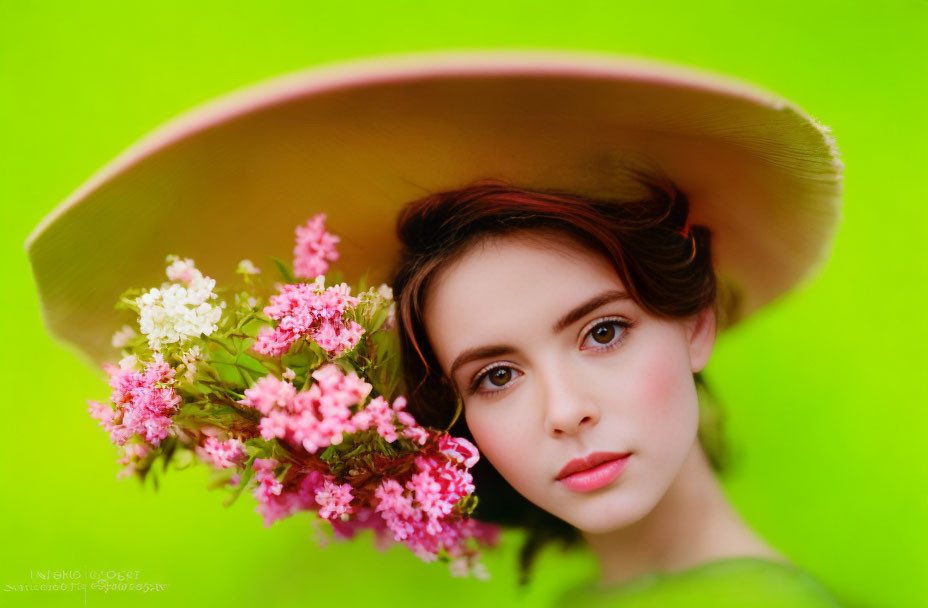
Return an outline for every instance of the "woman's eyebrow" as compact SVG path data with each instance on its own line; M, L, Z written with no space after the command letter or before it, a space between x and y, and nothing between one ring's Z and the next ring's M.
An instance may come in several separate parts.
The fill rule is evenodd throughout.
M472 361L484 358L492 357L511 354L517 351L513 347L506 345L491 345L487 346L477 347L465 351L458 356L451 365L449 376L453 378L456 371L463 365Z
M556 322L552 328L552 333L558 333L568 326L594 310L607 303L622 299L629 299L630 297L626 292L619 290L609 290L593 297L573 309Z
M617 300L631 298L626 292L619 290L609 290L593 297L571 310L554 324L552 331L558 333L568 326L601 306ZM512 354L517 350L509 345L488 345L469 349L463 352L455 359L450 368L449 377L453 378L456 372L461 366L474 360Z

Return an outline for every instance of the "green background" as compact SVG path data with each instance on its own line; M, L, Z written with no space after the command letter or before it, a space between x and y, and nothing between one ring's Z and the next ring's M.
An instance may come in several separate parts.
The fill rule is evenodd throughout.
M316 547L308 517L296 516L265 530L249 496L224 509L221 494L205 491L206 468L167 474L158 493L131 480L116 482L116 450L86 412L84 400L109 394L98 371L83 366L45 335L22 242L39 220L102 165L160 123L222 93L274 75L335 60L415 50L466 48L564 48L609 51L667 59L751 80L796 102L833 130L846 165L844 217L831 260L821 274L722 338L706 373L725 405L735 466L723 477L726 493L744 516L769 542L847 599L861 606L928 606L928 478L924 450L928 419L924 386L928 324L923 304L928 276L924 148L928 4L921 2L492 2L254 2L93 2L0 3L0 198L5 346L1 349L4 397L0 515L0 605L304 605L324 601L339 605L545 605L561 590L593 574L595 563L588 553L564 555L554 548L543 554L534 585L522 591L515 584L518 535L506 534L501 551L485 557L493 581L451 579L443 565L423 563L399 546L380 555L367 541ZM170 584L163 594L12 592L6 586L35 583L38 571L64 571L139 570L139 581Z

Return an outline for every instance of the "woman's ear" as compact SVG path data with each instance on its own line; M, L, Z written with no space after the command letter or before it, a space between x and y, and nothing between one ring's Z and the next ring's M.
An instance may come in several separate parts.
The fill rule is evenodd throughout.
M690 352L691 370L694 373L701 371L707 364L714 346L716 335L716 320L714 307L710 305L706 307L688 321L687 326L688 347Z

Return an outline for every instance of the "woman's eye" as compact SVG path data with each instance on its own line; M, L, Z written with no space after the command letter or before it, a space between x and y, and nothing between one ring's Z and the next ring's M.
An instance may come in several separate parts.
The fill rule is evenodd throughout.
M494 392L503 388L521 374L511 367L507 366L497 366L478 376L473 385L472 392Z
M587 335L587 339L584 342L584 346L589 346L594 348L611 346L623 338L629 323L615 320L611 320L598 323L594 326Z

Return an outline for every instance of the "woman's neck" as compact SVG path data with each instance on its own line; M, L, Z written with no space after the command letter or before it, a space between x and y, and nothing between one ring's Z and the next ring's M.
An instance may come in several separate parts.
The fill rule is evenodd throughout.
M600 562L602 584L609 586L619 584L648 573L681 571L706 562L729 557L744 556L760 557L785 562L789 562L767 545L747 526L727 500L699 441L695 441L683 467L666 493L651 512L633 525L615 531L599 534L582 533Z

